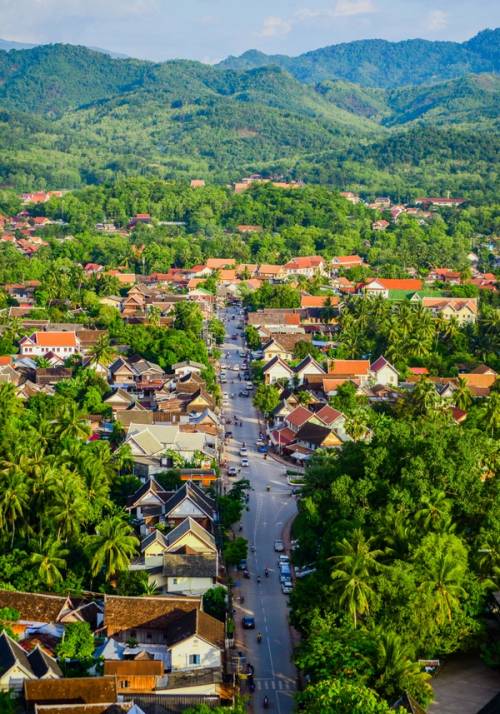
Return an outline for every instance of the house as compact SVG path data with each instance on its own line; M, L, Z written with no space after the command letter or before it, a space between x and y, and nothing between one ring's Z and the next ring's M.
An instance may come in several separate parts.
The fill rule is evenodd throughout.
M278 356L283 360L292 360L294 355L294 351L298 343L303 342L311 342L311 335L307 335L299 332L289 333L274 333L270 333L269 340L265 342L262 348L263 356L265 361L270 361L273 357Z
M130 695L135 693L152 692L162 688L162 680L165 670L163 660L147 659L142 660L109 660L104 662L104 676L111 676L116 677L117 683L117 693Z
M165 512L165 504L172 492L167 492L154 478L150 478L129 498L126 508L134 517L139 522L144 522L147 526L156 523Z
M178 379L192 373L199 375L204 371L205 367L203 364L192 361L185 361L172 365L172 369L175 375Z
M296 433L296 444L312 451L321 448L337 448L341 446L346 439L341 437L334 431L327 426L310 422L306 422Z
M350 191L343 191L345 192L340 192L340 196L341 196L354 205L355 205L359 204L360 200L361 200L358 194L354 193Z
M415 204L418 205L428 206L431 205L439 207L457 207L463 204L467 200L464 198L455 198L447 197L449 198L429 197L423 197L415 199Z
M271 281L275 281L279 280L285 276L285 272L282 265L268 264L259 264L257 272L257 277L263 280Z
M315 416L324 424L331 429L333 428L338 429L342 429L345 423L345 415L341 412L335 409L326 403L325 405L315 412Z
M373 231L384 231L388 228L390 224L387 220L383 219L381 219L373 222L371 227Z
M461 325L472 323L476 322L478 315L478 298L442 298L422 297L421 302L422 306L431 311L433 315L438 316L446 320L455 319Z
M296 257L287 262L283 267L285 273L289 276L304 276L310 278L317 274L324 274L325 260L322 256L305 256L303 257Z
M263 371L264 381L267 385L279 382L288 382L292 380L293 376L293 371L282 358L277 355L263 366Z
M62 332L50 331L52 332L35 332L30 336L22 337L19 343L21 356L39 357L44 356L50 352L64 359L76 354L80 351L79 339L74 331Z
M193 188L201 188L205 187L205 180L201 179L191 179L190 183L190 187Z
M58 706L77 704L107 704L117 701L117 686L116 677L81 677L52 679L24 680L24 698L28 711L37 711L41 705L60 705Z
M118 387L111 395L104 399L104 403L112 408L113 413L124 411L136 406L136 398L123 388ZM143 408L139 406L137 407L140 411Z
M363 259L358 255L350 255L346 256L334 256L331 261L332 270L337 272L341 269L348 269L356 267L361 267L365 265Z
M92 630L96 629L100 621L100 607L92 600L75 601L70 597L5 590L0 590L0 608L9 608L17 610L19 614L19 620L12 624L11 628L15 635L22 639L42 629L49 624L53 633L58 636L62 636L64 632L64 625L69 623L87 621L90 625Z
M454 271L448 268L433 268L429 273L426 279L426 283L440 282L444 282L450 285L461 285L461 273L458 271Z
M192 483L188 482L182 485L164 504L164 519L172 529L182 523L186 518L190 518L200 524L207 530L212 529L214 523L216 519L216 509L215 502L201 489Z
M314 418L314 414L310 410L303 406L298 406L286 416L284 420L285 426L295 433L299 431L302 426Z
M212 270L219 270L225 268L234 268L236 264L236 260L233 258L209 258L206 263L206 267Z
M121 388L125 390L134 386L136 378L136 373L133 367L126 359L119 357L109 366L109 376L108 380L110 384L117 388Z
M303 384L306 376L313 375L324 375L325 371L317 361L310 355L308 355L297 365L293 368L294 378L298 382L299 386Z
M107 636L124 643L131 640L143 645L152 645L157 644L166 646L168 626L184 614L200 607L201 601L199 597L174 596L135 597L104 595L104 626Z
M151 223L151 215L148 213L138 213L129 221L128 228L133 228L139 224L150 225Z
M178 618L169 626L167 634L167 642L171 657L171 670L183 670L195 668L220 668L222 664L222 652L224 648L224 623L196 608L191 610Z
M361 384L368 383L370 376L370 364L369 360L349 360L336 359L328 361L328 377L347 380L352 378Z
M396 279L372 278L367 280L360 286L358 290L368 295L381 296L385 298L389 298L389 291L393 290L413 292L421 290L423 286L423 281L419 279Z
M374 384L386 386L398 386L399 374L393 365L389 363L384 356L381 356L370 365L370 381L374 381Z
M62 677L62 673L55 659L46 654L41 648L37 647L28 653L13 639L4 631L0 635L0 691L10 691L18 694L22 692L25 680L46 679L54 679Z

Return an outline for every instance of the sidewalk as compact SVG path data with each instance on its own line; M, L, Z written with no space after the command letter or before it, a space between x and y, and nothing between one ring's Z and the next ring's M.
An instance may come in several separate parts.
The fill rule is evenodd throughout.
M292 516L284 525L282 534L282 538L287 552L291 554L291 528L296 516ZM289 623L289 628L293 651L300 643L300 633ZM302 684L300 673L297 669L297 682L300 688Z

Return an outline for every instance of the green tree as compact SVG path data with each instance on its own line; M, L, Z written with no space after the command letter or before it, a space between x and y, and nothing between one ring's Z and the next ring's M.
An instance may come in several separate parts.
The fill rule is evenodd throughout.
M174 312L174 328L177 330L190 333L198 337L201 335L203 324L203 317L199 306L197 303L184 300L175 303Z
M222 586L216 586L206 591L203 596L203 608L205 612L224 622L227 610L227 590Z
M69 553L68 549L63 547L61 543L57 541L46 541L41 552L34 552L31 557L31 563L38 567L38 576L41 582L46 585L49 590L53 588L56 584L62 581L63 577L62 572L65 571L67 566L66 559Z
M303 693L299 694L297 698L301 706L301 710L309 714L392 714L394 710L372 690L365 685L340 678L338 679L328 679L307 686Z
M96 534L89 538L87 551L91 559L91 572L94 577L103 571L106 581L113 581L119 573L127 570L131 559L136 553L139 543L131 526L119 516L111 516L100 522L96 529Z
M256 408L260 410L264 416L269 417L274 410L278 406L280 399L280 391L273 385L260 384L256 390L253 398L253 402Z
M237 565L241 560L246 559L248 547L247 540L241 537L238 537L231 541L227 541L224 547L224 559L228 565Z

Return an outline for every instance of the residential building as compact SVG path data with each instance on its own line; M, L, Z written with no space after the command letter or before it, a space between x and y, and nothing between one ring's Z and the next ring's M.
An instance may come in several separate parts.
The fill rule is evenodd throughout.
M0 691L9 691L19 695L23 690L25 680L49 679L53 680L63 676L56 660L48 655L39 647L27 652L13 639L4 631L0 635Z
M80 351L80 345L78 336L74 331L62 332L50 331L52 332L35 332L28 336L22 337L19 342L21 356L38 357L46 356L50 352L64 359L76 354Z

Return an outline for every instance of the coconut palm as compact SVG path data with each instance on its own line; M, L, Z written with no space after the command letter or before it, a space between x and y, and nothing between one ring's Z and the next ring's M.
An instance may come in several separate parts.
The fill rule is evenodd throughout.
M335 569L331 572L331 577L334 582L333 590L338 593L338 603L341 609L345 610L352 619L355 628L359 617L368 613L375 594L371 586L374 574L379 571L382 566L376 560L383 554L381 550L371 550L372 538L366 539L360 529L355 529L349 539L345 538L336 545L340 554L332 557L336 565Z
M2 477L0 487L0 528L5 529L10 526L11 536L11 548L13 547L16 529L18 522L24 523L29 501L29 491L27 479L25 475L16 464L11 464L2 470Z
M494 436L500 433L500 393L496 392L492 392L489 397L485 401L481 413L481 421L487 433Z
M420 500L420 507L415 516L416 521L427 531L448 530L451 522L450 509L451 504L444 492L440 491L435 491L430 495L423 495Z
M91 559L91 570L94 577L104 570L108 581L113 579L121 572L127 571L130 561L136 552L139 543L130 524L117 515L115 515L102 521L96 529L96 534L90 538L88 552Z
M69 471L63 467L59 472L59 476L53 487L53 499L49 511L52 521L57 528L57 540L75 538L79 535L82 527L87 521L89 517L89 502L80 476Z
M63 577L61 571L66 570L66 558L69 553L68 549L64 548L58 540L46 542L41 552L34 552L31 557L31 563L38 566L38 576L41 582L45 584L50 590L58 582L62 581Z
M99 338L99 339L90 349L88 354L89 356L89 364L94 367L99 364L106 366L112 363L116 356L116 351L110 344L109 337L106 335Z
M465 411L466 411L472 402L472 395L469 387L467 382L463 377L459 377L457 381L457 386L453 394L453 401L456 407Z
M412 652L410 648L402 639L400 635L394 632L385 630L378 632L378 636L373 664L375 673L374 688L386 698L392 700L403 691L407 691L425 693L428 697L431 693L431 689L428 683L429 675L421 671L419 664L412 659Z
M446 622L451 622L453 611L459 607L461 597L466 594L461 584L463 580L465 567L463 563L444 547L440 547L436 542L436 549L425 562L425 573L419 589L425 596L431 599L435 607L435 618L437 623L441 625Z
M60 439L68 438L85 439L90 435L90 427L87 420L82 414L76 404L68 401L60 412L57 421L57 432Z
M357 409L346 418L345 425L345 432L355 441L361 440L368 433L368 415L365 409Z

